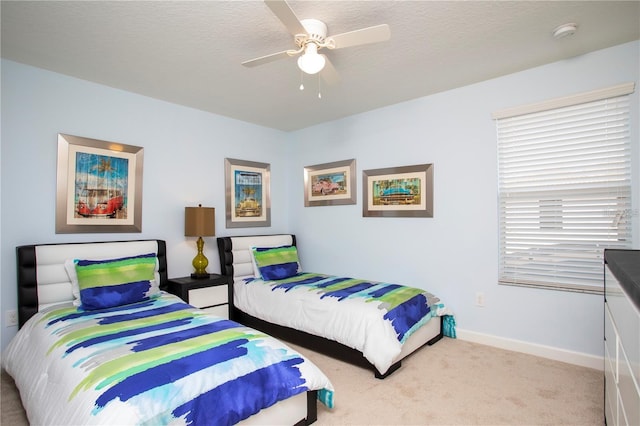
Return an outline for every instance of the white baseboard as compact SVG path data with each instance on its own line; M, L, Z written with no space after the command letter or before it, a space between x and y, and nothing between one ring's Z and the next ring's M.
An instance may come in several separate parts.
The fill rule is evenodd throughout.
M558 361L600 370L604 370L604 358L588 354L527 342L490 335L457 328L456 332L457 338L463 340L495 347L502 349L529 354Z

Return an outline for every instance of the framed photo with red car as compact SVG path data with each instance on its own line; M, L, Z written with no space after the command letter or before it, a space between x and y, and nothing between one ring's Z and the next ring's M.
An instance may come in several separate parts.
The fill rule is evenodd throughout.
M143 148L119 143L64 134L58 134L57 190L56 205L56 233L86 233L141 232L141 225Z

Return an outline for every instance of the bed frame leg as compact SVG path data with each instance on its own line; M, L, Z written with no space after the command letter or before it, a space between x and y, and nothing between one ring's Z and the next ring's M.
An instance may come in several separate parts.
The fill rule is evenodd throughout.
M430 346L434 344L443 338L443 333L441 332L440 334L434 337L426 343L429 347Z
M444 316L440 316L440 333L431 339L426 343L429 346L433 345L444 337L443 326L444 320Z
M317 421L317 403L318 401L317 396L318 390L307 391L307 416L304 424L309 425Z
M390 366L389 368L384 374L380 374L378 370L374 367L374 372L375 378L383 380L401 367L401 361L399 361Z

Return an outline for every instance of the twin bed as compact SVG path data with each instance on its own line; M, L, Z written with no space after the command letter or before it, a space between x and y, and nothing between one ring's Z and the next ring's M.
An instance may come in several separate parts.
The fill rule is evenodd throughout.
M385 378L399 368L403 359L422 346L433 344L444 336L455 337L455 323L451 312L437 297L423 290L386 283L305 272L297 258L295 234L223 237L217 239L222 274L228 276L232 287L230 294L230 318L279 338L372 370L377 378ZM272 258L266 258L265 271L290 263L290 271L279 271L275 273L277 279L268 279L261 276L260 267L255 264L258 255L273 250ZM279 257L286 259L279 264L278 251L286 251Z
M317 419L317 399L330 407L333 403L333 388L328 378L310 361L278 340L252 329L194 308L162 290L167 284L166 251L164 240L22 246L17 248L19 321L20 329L3 354L3 365L15 382L31 424L148 424L311 424Z
M222 274L229 277L230 321L198 309L167 293L166 246L162 240L32 245L17 247L19 330L3 355L4 366L16 383L31 424L311 424L317 419L317 403L334 406L334 390L328 377L301 354L281 342L279 338L373 370L377 378L386 377L400 367L402 359L424 345L434 343L444 335L455 338L455 322L448 308L435 296L422 290L397 285L307 272L300 267L294 234L224 237L217 239Z

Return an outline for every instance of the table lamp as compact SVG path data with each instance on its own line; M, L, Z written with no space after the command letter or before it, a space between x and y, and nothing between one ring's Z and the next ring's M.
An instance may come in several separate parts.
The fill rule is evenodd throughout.
M209 278L209 274L205 271L209 261L203 253L204 241L202 237L208 237L215 236L215 209L206 207L199 206L197 207L185 207L185 236L198 237L197 244L198 252L192 262L195 272L191 274L191 277L196 279Z

